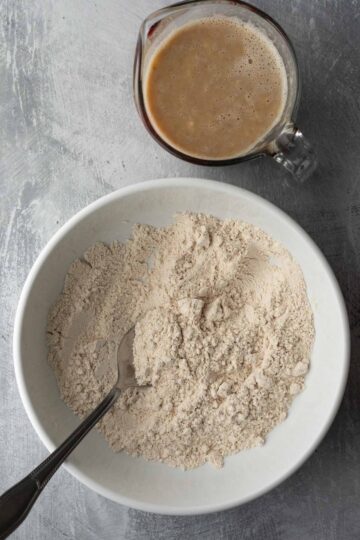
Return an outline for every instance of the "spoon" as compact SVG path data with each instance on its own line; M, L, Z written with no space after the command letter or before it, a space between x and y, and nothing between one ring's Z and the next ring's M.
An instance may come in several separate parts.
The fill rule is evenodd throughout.
M95 409L54 452L49 455L46 459L27 476L4 493L0 498L0 540L4 539L14 531L23 521L27 516L39 495L55 472L88 433L114 404L122 392L128 388L145 388L137 383L133 363L133 343L135 335L135 327L132 327L122 338L117 351L117 367L118 375L116 383L108 394Z

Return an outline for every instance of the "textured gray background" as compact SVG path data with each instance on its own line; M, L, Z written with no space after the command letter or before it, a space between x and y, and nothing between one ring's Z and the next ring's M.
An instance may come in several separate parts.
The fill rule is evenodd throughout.
M137 117L132 100L131 77L134 47L140 22L149 12L164 5L164 1L136 0L131 2L124 0L0 0L0 148L1 214L0 247L1 252L0 383L0 491L4 490L47 455L29 422L20 401L14 379L11 341L15 309L21 288L32 263L49 238L70 216L98 197L122 186L145 179L177 175L213 178L247 188L274 202L297 220L312 236L324 252L336 273L346 299L351 321L353 348L350 378L342 407L327 437L301 470L279 487L256 501L230 511L201 517L163 517L135 511L110 502L87 489L62 470L54 477L27 520L12 537L18 539L167 539L217 539L347 540L360 538L360 372L359 368L360 306L360 173L359 28L360 2L356 0L255 0L257 4L276 18L288 32L297 50L303 82L303 93L298 119L300 125L318 151L320 166L310 182L301 187L287 185L285 172L268 158L228 168L212 169L188 165L167 154L150 139Z

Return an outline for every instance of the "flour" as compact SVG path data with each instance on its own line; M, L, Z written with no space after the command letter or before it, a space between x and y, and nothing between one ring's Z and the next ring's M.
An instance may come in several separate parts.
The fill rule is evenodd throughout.
M98 426L114 451L121 451L184 468L192 468L207 462L221 468L224 456L265 443L266 435L279 423L285 420L292 400L303 388L314 337L313 319L301 270L288 251L258 228L235 220L222 221L207 215L179 214L170 227L159 229L146 225L135 225L132 238L125 244L116 242L109 246L98 243L72 264L67 275L63 292L50 313L48 322L49 360L55 371L62 399L81 417L87 415L110 390L116 379L116 348L125 332L135 323L134 360L137 379L142 384L151 384L151 388L126 390Z

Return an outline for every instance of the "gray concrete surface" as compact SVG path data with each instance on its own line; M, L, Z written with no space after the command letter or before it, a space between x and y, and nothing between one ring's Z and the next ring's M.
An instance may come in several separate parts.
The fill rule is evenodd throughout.
M139 25L148 12L166 4L160 0L97 0L0 0L0 144L1 218L0 241L1 265L0 314L0 490L7 488L46 456L46 451L38 439L25 414L15 385L11 341L14 315L20 291L32 263L49 238L70 216L98 197L122 186L145 179L175 175L212 178L244 187L272 201L294 217L311 235L326 255L336 274L346 299L352 327L352 361L349 382L340 412L321 446L297 473L272 492L245 506L222 513L199 517L165 517L138 512L112 503L84 487L63 470L51 482L27 520L12 537L21 540L166 539L347 540L360 538L360 343L360 103L359 98L360 4L359 0L253 0L278 20L288 32L297 50L303 82L303 93L298 118L299 124L317 149L320 165L312 180L304 186L288 186L286 173L270 160L260 160L228 168L212 169L186 164L167 154L150 139L137 117L132 100L131 78L134 47Z

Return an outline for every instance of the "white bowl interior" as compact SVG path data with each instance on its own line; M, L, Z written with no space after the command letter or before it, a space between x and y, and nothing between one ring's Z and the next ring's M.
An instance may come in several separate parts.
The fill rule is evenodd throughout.
M66 467L85 484L111 499L137 508L164 513L197 513L222 509L247 501L276 485L302 463L323 436L332 420L341 399L348 369L348 324L341 295L329 267L317 248L302 230L282 212L258 197L238 188L213 182L190 179L169 179L138 184L104 197L78 214L59 231L46 247L33 267L23 291L17 314L14 339L16 375L21 395L29 417L40 437L50 451L60 443L79 422L60 399L54 375L46 360L45 328L48 310L62 289L65 274L71 262L96 241L127 240L135 222L163 225L170 223L174 214L181 211L205 212L224 218L236 218L258 225L288 248L302 267L315 317L316 336L311 365L304 392L296 398L287 420L271 433L264 447L243 452L226 459L225 467L219 471L207 465L188 472L172 469L163 464L151 463L122 454L114 454L97 432L90 433L68 460Z

